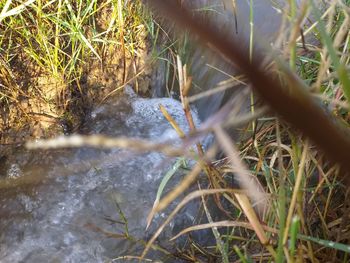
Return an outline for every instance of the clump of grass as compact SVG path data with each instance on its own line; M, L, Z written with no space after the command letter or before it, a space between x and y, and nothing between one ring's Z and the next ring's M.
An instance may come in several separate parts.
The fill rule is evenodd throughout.
M79 1L72 3L61 0L47 3L30 1L21 8L11 1L7 1L11 6L3 6L1 21L2 32L1 39L1 49L7 61L12 61L19 54L23 53L29 58L33 59L37 65L54 76L64 76L68 81L75 77L79 77L82 64L91 57L102 61L102 46L113 43L116 49L123 47L132 51L132 47L136 45L137 28L143 25L141 5L139 2L129 3L122 1L107 1L100 3L95 0L87 1Z
M0 2L0 59L1 70L0 75L0 100L3 106L9 108L9 115L13 107L17 107L20 111L16 117L7 117L10 121L6 124L13 128L15 119L22 119L22 122L32 125L33 118L22 118L32 112L51 115L54 121L63 117L66 110L76 112L70 105L76 105L76 101L85 97L85 101L101 91L93 89L93 83L84 84L92 64L101 72L117 63L115 56L122 62L122 77L114 76L121 83L114 83L114 88L127 80L130 65L137 71L136 61L140 54L140 49L148 49L145 43L146 29L145 23L152 23L151 18L140 1L100 1L94 0L73 2L61 0L48 2L38 1L13 1L9 0ZM22 100L29 100L29 104L39 104L38 109L48 109L44 112L33 108L22 107ZM0 129L6 128L4 119Z

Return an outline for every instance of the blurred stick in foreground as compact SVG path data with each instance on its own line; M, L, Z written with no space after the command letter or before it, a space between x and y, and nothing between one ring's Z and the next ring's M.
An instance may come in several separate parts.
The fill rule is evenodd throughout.
M280 76L274 73L268 72L261 67L263 56L257 52L251 61L249 60L248 51L241 47L242 43L241 39L230 40L221 32L215 30L213 26L191 13L174 0L148 0L149 5L159 11L163 16L176 22L177 25L183 29L188 30L196 34L201 42L206 43L212 48L216 50L228 60L234 64L240 72L246 76L248 80L264 101L284 119L308 137L322 149L330 159L340 165L344 173L346 179L345 183L350 186L349 174L350 170L350 163L349 159L350 147L350 134L345 128L331 120L321 108L316 103L308 93L304 83L294 74L285 67L282 69L285 77L283 85Z

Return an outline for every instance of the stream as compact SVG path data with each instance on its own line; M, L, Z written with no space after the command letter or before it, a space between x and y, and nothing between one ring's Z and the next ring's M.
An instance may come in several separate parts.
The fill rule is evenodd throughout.
M149 229L145 231L146 219L155 199L158 187L163 177L172 167L177 159L168 157L156 152L137 154L127 150L117 149L103 150L90 148L68 149L61 149L49 151L29 151L19 148L16 154L4 161L0 176L12 185L0 185L0 213L1 217L0 230L0 261L4 263L12 262L106 262L124 255L141 255L144 240L148 241L159 224L165 220L169 209L157 216ZM124 136L142 138L152 141L159 142L178 137L159 109L159 104L163 105L183 130L189 131L180 102L171 98L139 98L128 88L124 95L112 98L92 111L90 118L83 130L85 134L103 134L111 136ZM224 6L216 1L198 1L199 4L208 4L219 11L212 17L235 37L242 37L242 45L247 45L250 31L248 0L237 1L237 33L235 29L231 6L232 2L227 0ZM233 71L231 66L219 60L209 61L209 55L200 48L190 53L190 63L195 85L200 88L195 93L212 88L221 81L227 79L226 75L213 68L206 66L208 62L224 70ZM254 1L256 38L262 35L266 41L273 37L280 25L280 17L268 0ZM165 248L173 247L168 238L183 228L192 224L199 205L195 202L188 204L158 239L156 243ZM199 100L193 106L194 121L197 125L217 110L227 94L222 93ZM164 81L158 79L153 89L155 96L164 96ZM187 172L180 169L168 187L173 187ZM166 261L162 252L154 250L146 257ZM204 243L211 240L210 234L197 235ZM164 73L161 68L155 74L161 77ZM129 239L122 235L127 232ZM114 262L124 262L122 258Z
M154 152L143 154L135 154L130 151L121 149L103 150L88 148L42 152L42 151L29 152L22 150L7 165L7 176L17 180L21 177L38 176L44 180L35 186L25 184L15 189L16 193L9 195L2 193L1 204L1 215L4 215L1 221L1 262L100 262L125 254L140 253L140 245L132 239L147 239L153 232L159 221L165 219L165 214L160 214L149 231L145 232L147 215L152 207L161 178L172 166L174 159L167 158L163 154ZM89 123L84 130L86 134L102 134L110 136L118 136L125 135L160 142L176 138L176 134L159 110L159 104L163 105L184 131L188 131L180 102L169 98L151 99L137 98L128 87L129 92L92 111ZM181 220L190 220L193 215L184 211ZM131 239L116 236L127 232ZM194 121L199 125L199 118L194 113ZM127 226L123 218L127 219Z

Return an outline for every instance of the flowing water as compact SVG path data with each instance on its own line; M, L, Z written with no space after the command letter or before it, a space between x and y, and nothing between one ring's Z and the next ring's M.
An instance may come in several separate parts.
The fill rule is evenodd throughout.
M54 152L31 152L21 151L7 162L7 176L14 178L38 176L46 182L33 186L20 185L11 195L2 192L1 209L2 220L1 225L1 262L98 262L121 255L139 252L140 243L116 237L127 231L133 239L145 238L154 231L157 224L165 215L161 214L149 232L145 232L147 214L151 208L161 179L172 166L173 160L155 152L136 155L130 151L117 149L105 150L83 148L75 150L62 150ZM159 104L163 105L184 131L189 131L183 116L181 103L170 98L148 99L134 97L129 93L94 110L91 115L91 119L85 129L87 134L97 133L112 136L124 135L160 142L176 138L176 134L159 110ZM194 111L194 121L199 125L199 119ZM192 216L184 211L182 217ZM127 226L123 220L124 215L127 219Z
M166 212L158 215L150 230L145 231L146 219L151 208L161 179L176 161L158 153L135 154L127 150L116 149L104 150L83 148L71 150L39 151L30 152L20 149L4 163L1 173L0 211L1 215L0 231L0 262L102 262L123 255L139 255L143 245L135 240L142 239L147 240L160 223L166 218ZM188 130L180 102L170 98L157 98L149 99L139 98L130 93L111 100L94 110L84 129L86 134L98 133L113 136L124 136L144 138L155 142L177 137L174 132L159 110L159 104L163 105L184 130ZM242 37L242 45L247 45L249 34L249 6L246 0L237 1L237 33L231 7L232 1L225 1L226 6L218 5L219 1L209 1L209 5L215 4L218 11L213 17L234 37ZM218 82L227 78L224 74L207 66L209 55L201 50L191 53L190 62L195 84L202 90L213 88ZM263 34L272 38L279 26L280 17L267 0L259 0L254 3L256 37ZM196 203L186 207L160 238L157 243L166 247L168 238L175 231L191 223L196 211ZM200 117L194 111L194 119L197 124L216 110L222 102L223 94L203 99L196 104ZM213 64L221 68L232 70L231 66L217 59ZM127 239L117 236L127 231L132 238ZM156 88L156 94L163 93L161 81ZM180 171L173 180L173 186L184 173ZM160 257L159 252L152 252L151 257Z

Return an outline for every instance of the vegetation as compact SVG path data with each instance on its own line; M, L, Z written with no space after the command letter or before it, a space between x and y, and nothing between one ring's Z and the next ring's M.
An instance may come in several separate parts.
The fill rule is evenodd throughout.
M190 238L190 249L182 252L189 261L205 261L209 258L214 261L229 262L236 260L244 262L262 261L291 262L301 262L307 260L314 262L348 262L350 253L349 240L349 210L347 206L348 192L342 181L343 176L338 166L334 165L307 139L275 117L260 117L263 110L256 108L254 96L251 96L251 114L256 117L247 126L245 133L254 135L246 139L242 139L239 144L239 154L227 133L219 128L214 129L218 144L227 157L212 166L203 161L198 163L179 186L166 195L163 199L158 198L150 218L165 207L189 186L202 170L208 177L209 187L206 191L201 189L186 196L151 240L145 250L144 256L150 245L178 211L183 206L192 199L201 197L204 214L208 223L191 227L182 231L175 238L189 232L207 228L211 229L216 241L216 247L198 247L198 243ZM316 98L331 117L343 123L344 129L349 128L348 122L349 52L349 3L345 1L335 1L328 4L322 14L313 2L304 1L297 10L297 1L290 0L287 8L282 9L276 3L274 8L280 8L285 20L290 23L290 27L282 27L279 37L279 56L270 68L283 78L285 61L289 61L289 69L299 76L309 87L310 95ZM185 98L190 85L191 78L187 77L185 67L178 63L177 67L181 98L186 112L186 102L192 98ZM237 190L232 190L232 173L242 182L242 177L252 176L258 179L258 185L242 183L248 191L247 195L251 197L250 201ZM268 209L258 216L252 210L252 202L259 211L259 198L255 198L259 192L259 183L269 197L270 203L262 208ZM212 196L219 209L223 211L225 221L215 222L208 206L208 196ZM251 30L249 54L253 59L254 34ZM250 21L254 21L254 11L251 7ZM308 13L312 16L306 23L302 23ZM198 145L199 158L205 155ZM160 189L164 189L164 184L169 178L165 177ZM231 76L232 81L237 82L237 76ZM240 115L236 119L247 119ZM205 156L209 159L211 150ZM244 164L240 162L238 156L242 158Z
M80 120L88 110L89 106L94 99L105 96L129 82L138 83L135 75L140 76L145 71L144 62L147 57L148 48L146 44L146 25L151 23L151 16L145 12L141 1L99 1L95 0L87 1L14 1L8 0L0 2L1 13L0 18L0 62L1 66L0 77L0 102L4 112L0 125L0 129L3 134L2 143L12 142L18 132L26 131L24 137L32 136L37 137L48 136L48 128L54 124L64 124L70 129L78 127ZM36 130L33 126L38 126Z
M219 127L215 131L219 147L226 157L214 163L206 162L217 154L215 146L205 152L200 144L189 152L183 151L198 161L182 182L163 197L165 187L172 175L172 171L166 174L157 194L157 199L148 219L149 225L154 215L165 208L197 180L201 173L206 174L208 189L198 184L199 189L186 196L145 246L144 257L153 246L153 242L180 209L193 199L201 199L205 223L195 225L182 231L178 236L202 229L211 229L216 242L216 247L201 247L188 235L188 246L178 251L177 256L189 262L252 262L256 261L267 262L348 262L350 254L349 240L350 227L349 210L344 201L348 198L346 189L341 180L341 172L338 166L331 163L308 139L273 115L268 115L265 108L257 105L255 96L248 94L252 104L250 115L236 116L236 124L248 119L244 133L253 135L243 137L238 143L232 142L228 133ZM22 105L22 99L35 97L54 104L60 111L56 111L57 118L62 118L79 94L86 98L91 97L91 91L83 90L82 79L92 72L86 63L94 63L105 66L106 58L111 58L111 49L119 48L124 71L121 76L117 76L118 84L103 94L102 98L136 77L144 69L138 66L139 71L128 74L141 48L139 40L144 39L146 31L150 35L151 50L155 51L154 44L163 30L166 40L171 40L164 28L160 27L142 7L140 1L110 1L100 2L92 0L87 2L78 1L72 4L67 1L54 1L47 3L30 1L14 4L10 1L2 2L0 46L2 58L0 100L3 106L11 109L11 105ZM308 91L326 110L332 118L342 122L345 128L349 128L349 101L350 95L349 58L349 1L331 1L322 14L310 0L297 9L296 0L290 0L288 6L280 11L291 26L282 28L279 38L279 57L268 68L283 76L282 67L288 64L289 69L308 85ZM185 54L187 44L178 39L168 42L160 38L164 45L161 52L153 55L167 61L167 83L173 83L177 80L185 115L193 132L196 132L189 108L191 79L178 54ZM52 95L40 86L38 78L42 74L54 80L55 86L64 87ZM233 178L251 177L255 183L250 182L244 185L252 191L247 193L237 188ZM214 201L222 214L222 221L214 222L209 200ZM164 115L181 136L185 135L163 108ZM267 193L269 201L262 205L257 202L262 193ZM253 60L254 33L252 29L250 37L250 55ZM232 86L242 77L230 76ZM301 23L310 12L313 17L306 23ZM184 160L180 158L175 167L180 169ZM250 20L254 21L254 14L251 8ZM173 79L170 72L175 72Z

